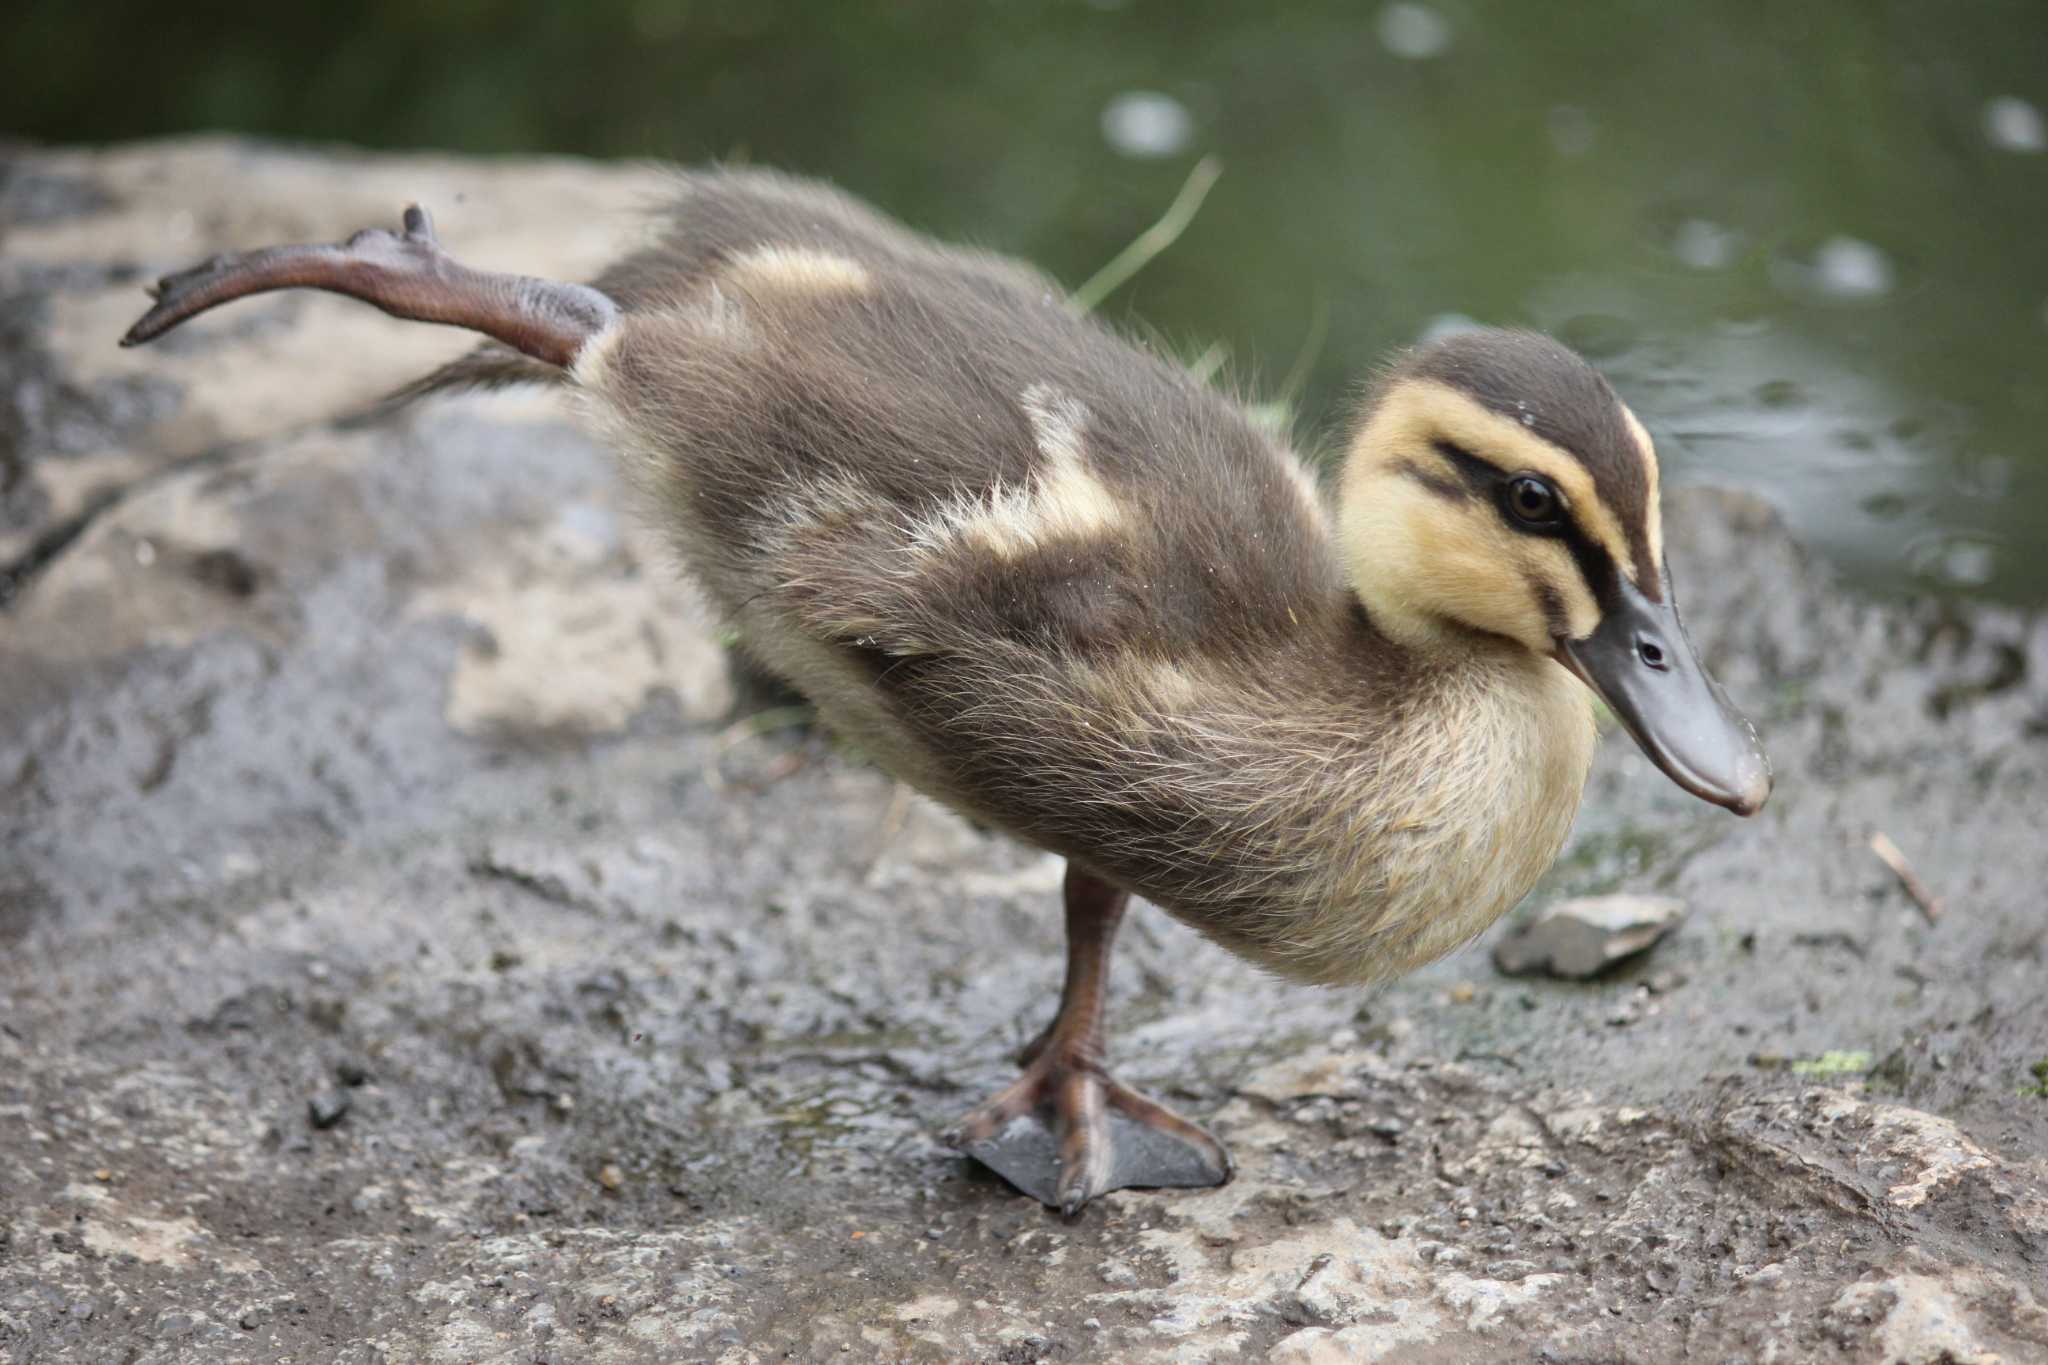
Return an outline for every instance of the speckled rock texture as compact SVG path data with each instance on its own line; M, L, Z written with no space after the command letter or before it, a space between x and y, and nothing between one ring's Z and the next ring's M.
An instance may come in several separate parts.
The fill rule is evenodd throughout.
M1482 945L1373 995L1276 984L1144 908L1127 927L1116 971L1114 1064L1228 1140L1241 1175L1219 1191L1115 1194L1067 1224L937 1145L931 1135L1000 1081L1052 1005L1059 977L1058 865L917 800L820 734L752 722L710 623L627 514L609 464L552 395L511 394L381 410L376 398L467 343L330 297L272 296L201 321L153 349L115 349L149 278L222 248L336 237L426 200L452 250L480 265L578 277L632 242L653 172L559 161L483 162L196 141L83 152L12 148L0 162L0 1089L0 1356L15 1362L1043 1360L1967 1362L2048 1360L2048 1097L2030 1068L2047 1057L2048 626L2002 608L1854 600L1747 502L1693 491L1674 499L1670 549L1696 639L1767 736L1781 775L1773 805L1748 824L1691 801L1610 738L1570 850L1530 904L1617 890L1682 897L1690 917L1654 950L1586 983L1500 977ZM1867 848L1886 831L1949 906L1931 925Z

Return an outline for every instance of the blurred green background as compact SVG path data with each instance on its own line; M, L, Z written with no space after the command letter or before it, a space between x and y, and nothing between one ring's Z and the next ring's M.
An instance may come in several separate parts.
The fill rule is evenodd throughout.
M1298 367L1303 432L1328 437L1357 378L1388 349L1465 319L1542 326L1576 344L1607 370L1658 436L1673 481L1738 484L1773 500L1807 543L1880 591L1914 585L2048 602L2048 556L2039 548L2048 492L2048 10L2045 0L1621 0L1227 4L1194 0L913 0L865 5L756 0L596 0L586 4L368 0L346 8L13 0L1 22L0 134L87 143L209 129L386 147L677 159L742 158L829 176L923 228L1021 253L1079 284L1158 215L1205 153L1225 172L1184 237L1104 305L1270 397Z

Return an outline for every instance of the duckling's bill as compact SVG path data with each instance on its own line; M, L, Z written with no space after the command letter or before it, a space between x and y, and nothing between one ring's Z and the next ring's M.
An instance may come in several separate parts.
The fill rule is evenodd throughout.
M1632 582L1621 578L1596 630L1583 640L1559 639L1555 658L1598 694L1654 763L1686 791L1745 817L1757 813L1772 791L1772 773L1753 726L1734 708L1700 663L1667 589L1662 601L1652 601Z

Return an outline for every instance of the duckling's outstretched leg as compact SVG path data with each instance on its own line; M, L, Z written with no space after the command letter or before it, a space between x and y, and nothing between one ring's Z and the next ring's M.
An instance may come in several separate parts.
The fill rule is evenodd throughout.
M156 304L121 339L124 346L144 344L203 311L250 294L293 288L316 288L360 299L400 318L448 324L480 332L534 358L566 369L585 342L610 326L619 312L611 297L589 286L469 268L442 252L425 209L413 204L404 211L400 233L367 228L340 244L276 246L218 257L162 279L151 292Z
M990 1168L1021 1190L1071 1216L1096 1195L1125 1187L1198 1187L1224 1184L1232 1172L1227 1150L1203 1129L1114 1081L1104 1067L1104 1018L1110 949L1129 896L1070 862L1065 881L1068 969L1059 1012L1049 1029L1027 1049L1022 1077L968 1114L947 1137L949 1143Z

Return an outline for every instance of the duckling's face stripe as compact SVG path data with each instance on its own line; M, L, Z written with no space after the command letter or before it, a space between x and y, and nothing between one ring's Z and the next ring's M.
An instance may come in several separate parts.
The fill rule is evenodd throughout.
M1651 437L1633 412L1623 404L1621 410L1632 438L1640 451L1647 479L1643 511L1643 533L1637 549L1634 579L1653 601L1663 601L1662 576L1664 557L1661 523L1661 508L1659 464Z
M1623 534L1610 548L1630 579L1652 600L1661 600L1662 531L1658 520L1656 456L1646 433L1598 372L1552 338L1525 331L1488 331L1451 337L1424 350L1407 364L1405 378L1442 384L1539 440L1582 469Z

